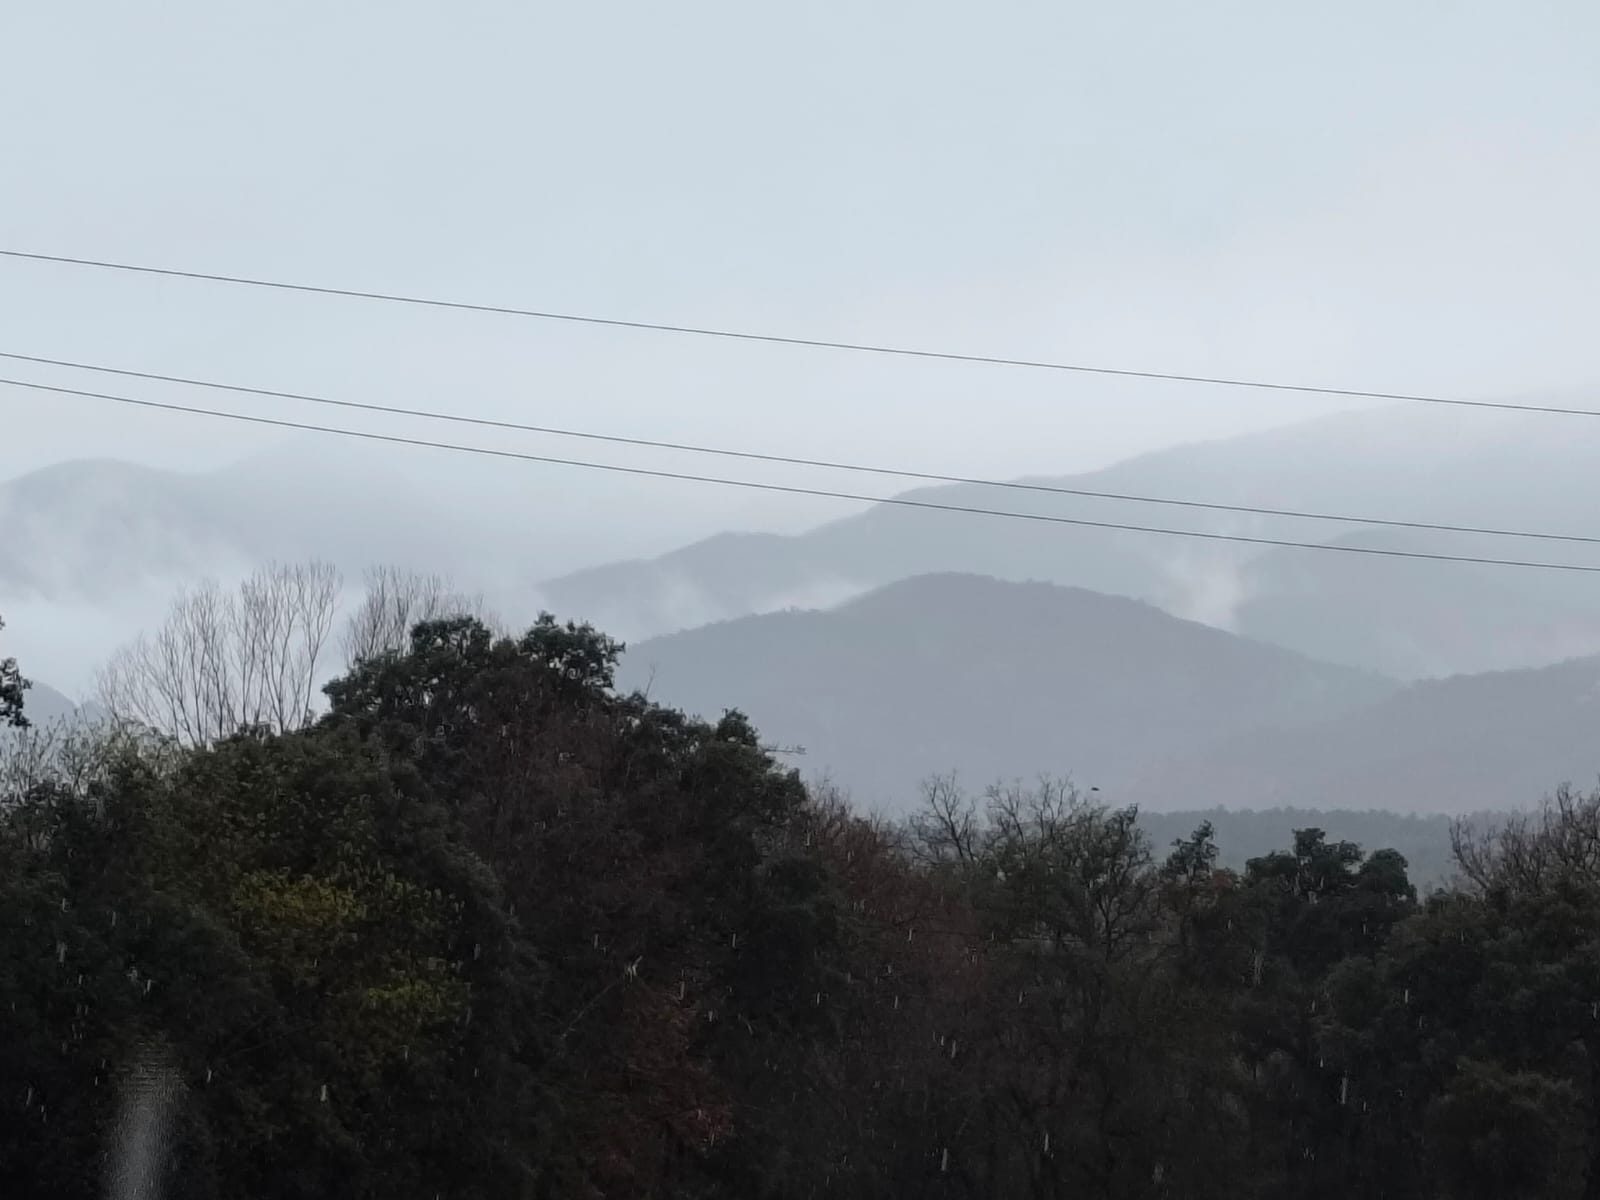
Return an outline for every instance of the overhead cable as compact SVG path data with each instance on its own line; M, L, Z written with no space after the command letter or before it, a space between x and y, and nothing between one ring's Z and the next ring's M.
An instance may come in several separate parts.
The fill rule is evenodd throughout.
M1300 541L1207 531L1187 530L1032 513L1023 513L895 497L871 496L828 490L567 459L488 447L470 446L363 430L356 430L149 400L0 377L0 384L43 392L96 399L157 410L411 446L508 459L809 496L1091 528L1128 531L1205 540L1407 559L1466 563L1586 573L1600 573L1600 565L1497 558Z
M1600 410L1456 398L1409 393L1367 390L1099 366L1044 360L942 351L606 317L289 282L0 248L3 257L286 291L574 323L795 346L979 364L1366 399L1383 400L1570 415L1600 416Z
M936 482L1246 514L1468 534L1594 544L1600 544L1600 537L1306 511L1163 497L1009 480L999 480L874 466L583 431L468 415L341 399L2 351L0 358L12 360L354 410L504 430L599 441L661 449Z

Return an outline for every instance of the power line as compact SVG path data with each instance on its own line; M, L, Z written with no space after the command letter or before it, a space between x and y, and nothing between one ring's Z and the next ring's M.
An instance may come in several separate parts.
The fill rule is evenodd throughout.
M575 460L299 422L154 401L0 377L0 384L38 391L96 399L164 411L205 416L270 426L515 460L569 466L643 476L715 484L791 494L1085 527L1130 531L1227 542L1401 558L1591 573L1600 573L1600 566L1530 560L1515 560L1296 541L1252 536L1167 528L919 501L903 497L868 496L843 492Z
M1145 495L921 472L597 433L382 404L344 400L294 392L275 390L0 351L0 358L279 399L285 399L354 410L448 422L496 429L601 441L638 446L929 481L1237 513L1443 532L1593 544L1600 544L1600 537L1368 517L1155 497Z
M621 319L304 284L3 249L0 256L28 260L330 296L593 325L805 347L969 363L1355 398L1436 404L1569 415L1600 416L1600 410L1476 400L1405 393L1363 390L1072 364L1060 362L930 350Z

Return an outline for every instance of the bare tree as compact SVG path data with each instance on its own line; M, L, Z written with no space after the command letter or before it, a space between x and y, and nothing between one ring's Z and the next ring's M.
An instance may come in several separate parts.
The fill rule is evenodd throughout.
M976 863L983 849L984 834L978 823L976 803L958 784L955 774L930 776L922 782L923 806L908 819L908 847L914 859L927 866L956 866L969 869Z
M50 788L79 799L89 798L93 784L106 782L116 764L133 756L148 767L166 768L172 763L171 744L145 730L117 725L111 721L64 716L0 737L0 811L20 804L39 789Z
M406 649L413 627L420 622L456 616L472 616L485 619L483 596L459 593L447 578L434 574L422 574L392 566L380 566L366 571L364 599L347 622L342 641L346 668L353 667L362 660Z
M143 635L117 653L99 676L99 696L115 722L146 727L172 736L185 745L203 745L251 726L284 731L304 726L312 717L323 652L338 606L342 582L335 568L323 563L262 567L231 595L212 580L178 596L163 627L151 638Z
M1519 895L1539 894L1559 881L1578 882L1591 887L1600 885L1600 792L1582 794L1563 784L1552 796L1546 796L1537 812L1514 813L1496 826L1480 828L1463 818L1451 822L1451 849L1460 872L1470 889L1481 896L1497 890Z

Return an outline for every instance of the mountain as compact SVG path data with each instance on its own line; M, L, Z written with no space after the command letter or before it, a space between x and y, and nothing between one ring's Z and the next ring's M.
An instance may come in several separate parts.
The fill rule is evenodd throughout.
M1252 560L1240 571L1242 600L1234 612L1235 631L1323 659L1379 670L1412 679L1505 670L1557 662L1600 651L1600 576L1463 563L1401 562L1376 555L1276 550ZM1567 550L1497 544L1495 539L1459 537L1451 541L1447 552L1485 557L1580 558ZM1385 530L1336 538L1329 545L1427 553L1442 547L1415 533Z
M1232 737L1217 745L1155 765L1125 791L1129 802L1157 805L1179 788L1195 806L1265 807L1283 804L1317 808L1382 808L1397 812L1454 813L1528 806L1564 783L1592 791L1600 781L1600 655L1536 669L1511 670L1415 683L1353 711L1265 738Z
M0 483L0 613L7 618L10 651L32 672L83 686L117 645L160 622L174 593L208 575L228 582L269 561L332 561L354 589L366 568L383 563L453 576L463 591L483 593L488 606L513 621L533 620L540 604L530 578L628 554L659 550L721 526L727 516L707 495L668 509L638 491L650 483L521 462L471 459L438 451L307 437L269 449L220 469L191 472L156 469L108 459L64 462Z
M95 722L106 714L98 703L92 701L81 706L62 693L37 681L33 681L24 694L24 715L29 723L29 730L22 733L8 726L0 725L0 754L20 744L27 744L28 735L36 733L46 742L52 741L62 730Z
M648 637L751 614L836 603L899 579L951 570L1011 579L1069 580L1113 594L1166 597L1171 590L1159 565L1114 532L1035 522L1009 521L967 513L947 514L898 505L876 505L864 512L801 534L725 533L656 558L603 565L540 583L539 589L547 604L562 615L584 619L625 638ZM920 489L897 497L911 502L1024 511L1014 498L976 487Z
M288 462L279 450L223 469L201 472L158 470L116 461L80 460L55 465L0 484L0 525L7 533L0 559L0 600L78 601L202 576L246 570L271 559L327 558L354 575L372 563L394 561L448 571L473 561L462 549L487 550L490 520L467 521L457 503L440 503L402 475L383 472L368 454L339 459L302 450Z
M0 605L40 599L67 602L104 599L120 590L248 569L269 560L327 559L355 578L369 565L390 563L454 575L469 589L529 596L529 574L542 578L625 555L657 551L724 526L728 515L727 493L702 491L668 507L649 491L650 482L517 461L465 457L436 450L307 436L214 470L187 472L145 467L114 460L74 460L0 482Z
M826 611L794 611L741 618L643 642L623 653L618 686L646 689L653 699L715 718L724 706L742 709L769 740L806 747L806 771L827 771L863 805L901 811L915 802L920 779L955 768L966 783L980 787L996 779L1066 774L1115 798L1117 789L1166 756L1192 752L1244 731L1318 721L1387 696L1396 686L1378 675L1330 665L1162 612L1142 602L1043 583L1014 583L966 574L937 574L900 581ZM1190 807L1191 797L1178 793L1164 807Z
M1575 654L1600 653L1600 574L1481 566L1356 553L1253 545L881 505L795 536L752 534L711 538L654 559L620 562L549 579L539 586L547 604L564 616L589 619L622 638L652 637L717 620L840 599L923 573L960 570L1015 581L1035 579L1143 600L1170 612L1343 663L1406 678L1550 663ZM1418 404L1339 414L1250 435L1174 447L1085 474L1017 481L1040 486L1279 509L1584 536L1580 514L1600 510L1600 422L1556 415L1450 409ZM1600 548L1564 542L1358 526L1332 521L1208 510L959 484L905 492L906 500L1270 539L1600 566ZM1596 403L1585 394L1535 399Z
M84 460L52 466L0 484L0 526L6 533L0 548L0 594L7 599L95 595L134 585L150 576L192 574L202 565L238 552L242 539L228 527L226 508L206 489L204 477L103 460Z
M1600 572L1533 570L1337 551L1365 548L1600 565L1600 545L1348 524L1049 493L1041 487L1585 536L1580 515L1600 510L1600 420L1418 405L1345 413L1244 436L1168 448L1082 475L1020 479L1034 491L963 484L925 488L800 532L729 532L730 492L686 486L664 505L658 481L308 435L213 472L180 473L102 461L65 462L0 485L0 611L17 614L12 635L35 669L59 679L85 678L114 644L157 619L173 589L206 573L228 577L271 559L328 558L353 580L379 561L450 574L513 622L545 608L633 641L757 613L832 606L897 581L945 570L1053 583L1144 601L1172 614L1325 660L1407 680L1540 665L1600 652ZM927 504L1311 543L1324 551L1212 540L919 508ZM74 650L87 621L99 640ZM1536 398L1595 405L1586 394ZM795 498L795 530L810 502Z
M80 706L60 692L35 680L24 694L24 714L32 725L45 726L63 720L69 720L79 715Z

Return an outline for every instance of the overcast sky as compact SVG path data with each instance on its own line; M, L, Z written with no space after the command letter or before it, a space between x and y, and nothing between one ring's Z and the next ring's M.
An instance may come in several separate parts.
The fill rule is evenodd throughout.
M6 248L572 312L1155 370L1476 396L1571 387L1600 380L1600 340L1593 336L1600 242L1594 202L1600 179L1600 5L1532 2L1156 3L549 3L282 2L266 6L168 0L161 4L6 4L0 17L0 241ZM969 474L1063 473L1166 444L1286 422L1331 408L1311 398L761 346L281 294L0 259L0 350L630 434ZM0 476L71 457L116 456L156 465L212 467L281 440L271 431L0 388ZM805 501L659 483L660 504L748 510L785 526L821 510ZM180 390L0 362L0 375L175 399ZM306 406L187 392L191 402L326 421ZM647 461L592 447L478 434L486 442L619 461ZM566 481L572 468L526 467Z

